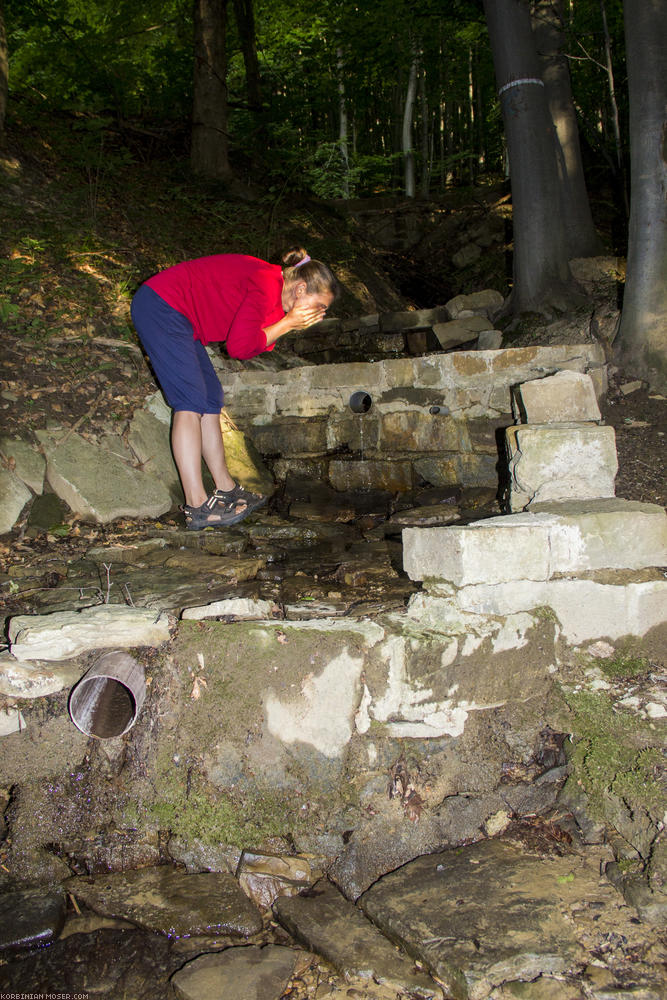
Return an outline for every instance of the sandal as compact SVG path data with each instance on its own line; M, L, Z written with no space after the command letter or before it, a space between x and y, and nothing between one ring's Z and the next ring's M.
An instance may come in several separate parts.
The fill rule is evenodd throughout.
M266 496L256 494L247 490L240 484L236 484L233 489L228 491L216 490L213 496L225 504L230 503L245 503L246 507L243 515L246 516L255 510L267 504L268 500Z
M198 531L210 527L224 527L234 525L246 517L249 512L246 507L239 508L243 502L238 499L228 500L214 493L199 507L194 507L184 503L180 508L184 513L186 525L186 530L193 530Z

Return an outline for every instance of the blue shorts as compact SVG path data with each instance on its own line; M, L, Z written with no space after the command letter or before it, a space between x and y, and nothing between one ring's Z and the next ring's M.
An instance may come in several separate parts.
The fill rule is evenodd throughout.
M221 412L224 401L223 390L204 345L194 338L194 331L189 319L169 305L150 286L142 285L134 296L131 306L131 314L133 322L167 402L176 411L188 411L204 414Z

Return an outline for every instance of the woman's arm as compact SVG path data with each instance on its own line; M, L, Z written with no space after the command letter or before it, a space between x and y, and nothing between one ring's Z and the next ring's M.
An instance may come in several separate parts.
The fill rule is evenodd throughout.
M266 336L267 347L275 343L277 339L293 330L305 329L321 321L326 313L326 309L322 307L301 304L297 302L292 308L281 320L267 327L263 327L263 331Z

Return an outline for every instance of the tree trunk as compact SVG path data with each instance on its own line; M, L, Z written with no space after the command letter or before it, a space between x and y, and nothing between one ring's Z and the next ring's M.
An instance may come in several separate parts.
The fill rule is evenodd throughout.
M564 17L564 0L537 0L533 18L533 28L541 64L541 73L545 86L548 105L558 141L558 165L569 258L593 256L601 253L601 242L594 227L584 176L576 115L572 98L569 64L562 52L564 41L563 21Z
M348 118L344 78L344 60L342 47L338 46L336 52L337 81L338 89L339 111L339 143L343 168L343 195L348 200L350 196L349 175L348 134Z
M253 0L233 0L234 11L245 65L247 98L251 108L257 110L261 109L261 90L259 66L257 54Z
M232 171L229 163L227 123L228 114L226 76L227 71L226 32L227 0L194 0L194 84L191 165L194 173L205 177L226 180L232 179Z
M0 136L3 134L7 103L8 93L9 68L8 49L3 10L2 4L2 0L0 0Z
M664 41L667 36L667 6L663 0L625 0L624 9L629 96L631 200L626 282L620 329L614 345L619 360L636 374L649 380L652 386L663 392L667 389L667 58Z
M569 269L566 238L562 217L554 132L550 117L530 20L529 7L521 0L484 0L485 9L509 155L513 211L514 252L513 257L513 289L507 308L513 315L530 311L550 314L552 307L565 311L571 304L577 288Z
M402 142L402 149L404 160L405 196L411 198L415 198L415 159L412 138L412 123L417 90L418 56L415 48L413 52L405 101L403 115Z
M428 99L426 87L426 73L425 68L419 77L419 84L421 115L421 155L422 159L421 180L421 196L427 200L430 190L432 159L431 155L432 143L429 125L431 117L429 112Z

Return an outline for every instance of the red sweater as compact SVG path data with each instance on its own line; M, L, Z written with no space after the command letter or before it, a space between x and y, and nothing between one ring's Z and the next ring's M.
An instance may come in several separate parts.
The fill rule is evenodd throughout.
M215 341L224 341L229 357L245 359L274 348L275 344L267 345L264 329L282 319L285 314L281 304L283 281L281 268L254 257L235 254L226 254L199 258L177 264L151 277L146 282L160 297L189 320L193 327L195 338L205 344Z

